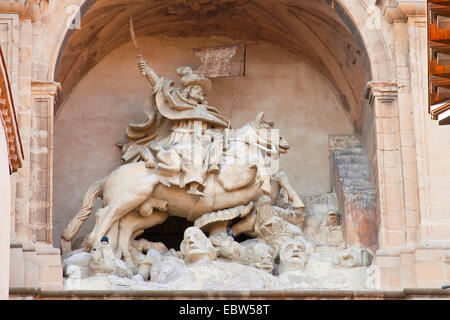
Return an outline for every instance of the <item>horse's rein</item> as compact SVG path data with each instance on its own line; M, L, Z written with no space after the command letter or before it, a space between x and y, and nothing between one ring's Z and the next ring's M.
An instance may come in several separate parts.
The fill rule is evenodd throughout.
M269 149L258 144L259 143L250 142L240 138L231 138L233 139L228 139L227 138L228 142L234 141L238 141L243 142L249 145L252 145L271 154L276 153L277 153L276 149ZM223 153L226 154L227 156L227 153Z

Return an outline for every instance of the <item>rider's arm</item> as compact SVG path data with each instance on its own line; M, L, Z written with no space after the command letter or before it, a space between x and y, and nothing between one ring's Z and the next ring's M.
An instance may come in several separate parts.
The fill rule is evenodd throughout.
M148 66L147 62L145 59L141 59L138 61L138 65L142 75L145 76L151 85L152 86L154 86L159 79L159 77L156 73L152 68Z

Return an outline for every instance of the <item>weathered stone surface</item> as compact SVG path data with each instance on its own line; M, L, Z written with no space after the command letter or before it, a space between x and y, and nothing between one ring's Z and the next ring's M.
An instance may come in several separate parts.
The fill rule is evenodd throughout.
M332 181L332 186L338 197L339 206L342 211L343 226L345 230L345 239L348 246L361 246L369 250L373 256L378 246L378 230L376 214L376 194L375 189L370 179L370 171L365 153L359 140L353 136L331 136L330 140Z
M65 272L64 289L69 290L231 290L273 290L327 288L343 289L350 288L371 288L369 279L367 254L363 255L363 250L344 251L332 246L324 246L316 247L301 237L288 240L281 246L280 262L274 270L247 265L225 259L218 258L210 253L211 245L205 236L194 237L200 230L194 227L187 231L181 252L167 252L162 254L155 251L147 253L147 259L145 263L149 265L149 273L144 277L139 266L139 273L133 276L120 276L111 268L107 269L98 267L115 264L109 258L97 259L97 252L91 254L80 252L75 253L64 261ZM91 260L96 259L95 269ZM123 262L116 258L116 262Z
M306 213L306 224L304 230L305 236L313 242L319 245L329 245L339 247L345 247L345 242L341 216L336 195L333 193L323 195L314 197L305 197ZM336 219L335 223L330 223L330 214L335 214Z
M157 35L188 36L225 36L235 40L262 40L274 42L308 61L329 78L332 89L336 91L356 128L365 136L364 147L367 152L379 195L376 220L371 219L372 214L364 214L365 204L371 198L353 198L348 210L354 210L354 238L362 242L361 233L369 234L374 220L380 222L378 242L386 252L379 252L379 256L397 257L400 249L402 258L407 245L409 258L385 266L380 258L379 286L384 288L426 286L439 286L450 279L448 263L441 261L438 254L413 253L419 246L429 243L441 245L447 241L449 232L448 214L450 203L447 198L450 174L448 128L438 127L430 119L426 109L427 101L426 65L427 41L425 10L425 1L363 1L357 0L313 2L309 1L255 1L250 4L239 1L196 1L188 4L170 0L166 11L162 0L152 3L140 1L128 7L128 2L100 0L92 7L84 7L83 31L67 29L74 17L67 7L67 1L5 1L0 4L2 44L20 117L21 136L25 153L24 167L17 175L17 193L11 202L13 207L11 236L26 241L33 240L35 230L42 233L37 239L44 240L44 228L51 232L52 217L47 226L35 224L35 208L29 186L38 180L39 185L47 186L52 197L52 176L33 172L30 162L32 150L45 142L41 136L32 139L36 129L42 130L44 123L32 123L31 112L53 113L46 109L33 107L31 88L32 80L52 81L55 74L65 83L66 93L109 52L129 40L126 30L127 17L140 13L136 23L139 36ZM351 193L371 193L364 180L369 176L361 173L360 157L342 154L337 160L341 161L342 190ZM383 93L366 101L360 93L367 79L373 79L371 86L381 84ZM338 243L339 225L333 231L320 226L327 236L322 243ZM316 96L317 80L308 78ZM82 5L88 3L84 0L74 0L69 4ZM51 156L48 165L42 165L43 170L52 170ZM323 112L324 104L318 102L317 113ZM361 126L362 108L368 114ZM280 90L271 81L267 88ZM306 121L319 118L315 112ZM295 118L288 126L300 125ZM43 201L43 193L39 194L39 206ZM50 217L52 202L50 197L48 205ZM304 84L295 82L297 91ZM247 88L261 86L252 82ZM48 137L54 138L51 126ZM438 273L442 275L441 280L434 277ZM269 66L279 65L277 60ZM375 238L368 237L367 244ZM230 12L235 13L229 21ZM67 32L72 36L64 38ZM311 150L305 150L306 157ZM109 118L104 121L111 125Z

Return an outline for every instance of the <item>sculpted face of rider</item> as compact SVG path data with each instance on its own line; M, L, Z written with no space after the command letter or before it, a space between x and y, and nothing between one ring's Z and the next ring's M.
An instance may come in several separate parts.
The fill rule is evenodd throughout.
M204 100L204 96L202 87L199 85L193 85L188 87L189 89L188 97L193 100L198 101L196 102L201 102Z
M202 191L205 186L205 179L209 169L216 170L220 161L223 150L222 138L217 139L216 143L203 144L202 141L207 131L213 128L225 128L229 121L215 108L207 105L205 97L212 87L212 83L208 78L196 73L189 67L185 66L176 69L181 78L182 88L176 87L173 81L159 76L147 65L146 61L141 60L138 65L143 75L147 78L154 90L153 96L156 107L163 116L172 121L172 127L169 139L170 145L166 146L166 150L161 150L156 157L162 164L161 168L176 168L180 167L179 172L171 172L169 177L165 175L166 185L174 184L183 188L188 187L187 193L196 196L204 196ZM180 157L179 162L176 157L171 150L175 151ZM150 120L154 121L155 117Z

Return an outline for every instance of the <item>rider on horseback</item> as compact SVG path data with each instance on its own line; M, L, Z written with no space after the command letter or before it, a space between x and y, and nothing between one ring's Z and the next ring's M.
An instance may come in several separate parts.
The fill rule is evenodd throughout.
M204 188L206 174L210 172L218 172L223 150L223 129L228 126L228 120L215 108L207 105L205 98L206 93L210 90L212 85L209 79L195 73L188 67L181 67L176 70L180 75L183 88L176 88L172 80L159 76L148 65L145 59L139 59L138 64L142 74L146 77L153 89L149 107L146 111L149 118L145 124L139 125L129 125L127 134L132 143L139 144L139 141L145 140L145 144L140 148L147 148L147 152L143 152L147 157L146 161L149 167L156 166L150 150L154 151L158 160L156 167L162 183L169 186L176 185L182 188L189 185L188 193L193 195L204 196L200 189ZM160 132L163 121L170 122L166 127L166 132ZM134 141L137 137L141 140ZM129 143L126 149L130 147Z

